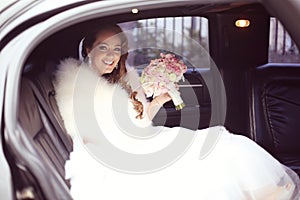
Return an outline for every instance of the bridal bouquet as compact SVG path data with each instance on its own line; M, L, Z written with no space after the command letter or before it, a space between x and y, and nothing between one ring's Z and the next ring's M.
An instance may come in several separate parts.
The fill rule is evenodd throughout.
M161 58L151 60L150 64L143 70L141 77L141 83L147 97L155 97L161 94L168 93L172 99L175 106L176 110L182 109L185 105L176 86L177 82L182 79L185 80L183 74L187 71L187 67L182 60L180 60L172 54L166 54L160 53Z

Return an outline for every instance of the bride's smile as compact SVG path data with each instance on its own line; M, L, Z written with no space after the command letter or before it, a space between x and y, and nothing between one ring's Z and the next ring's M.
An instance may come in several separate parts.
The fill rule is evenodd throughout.
M94 43L92 49L88 49L88 55L89 59L91 59L90 63L93 68L97 70L100 75L110 73L116 68L121 56L121 38L113 32L107 31L109 32L101 33L98 38Z

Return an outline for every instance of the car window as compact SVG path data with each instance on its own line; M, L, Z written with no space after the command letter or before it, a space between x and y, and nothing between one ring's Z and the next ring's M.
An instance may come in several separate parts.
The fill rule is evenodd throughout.
M269 62L278 63L300 63L300 59L299 50L287 31L286 30L281 23L277 18L271 17L270 20L270 28L269 49Z
M189 68L194 68L198 67L203 68L208 68L209 64L209 56L208 52L209 48L208 31L208 21L206 18L197 16L187 16L183 17L174 17L154 18L125 22L119 24L127 34L129 41L129 52L130 52L128 61L130 65L142 70L149 62L152 59L158 58L160 53L172 53L183 59ZM199 59L199 55L194 53L193 49L200 48L204 55L203 63L200 63L196 60Z

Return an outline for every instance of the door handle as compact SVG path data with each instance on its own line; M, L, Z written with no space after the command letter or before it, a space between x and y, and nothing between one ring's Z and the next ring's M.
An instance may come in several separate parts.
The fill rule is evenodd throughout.
M193 87L191 88L198 87L203 87L203 84L188 84L186 85L179 85L179 88L186 88Z

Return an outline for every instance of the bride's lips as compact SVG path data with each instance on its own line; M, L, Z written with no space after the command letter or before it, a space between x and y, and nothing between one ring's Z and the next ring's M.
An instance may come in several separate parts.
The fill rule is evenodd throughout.
M114 62L115 61L103 61L104 64L109 66L113 66Z

